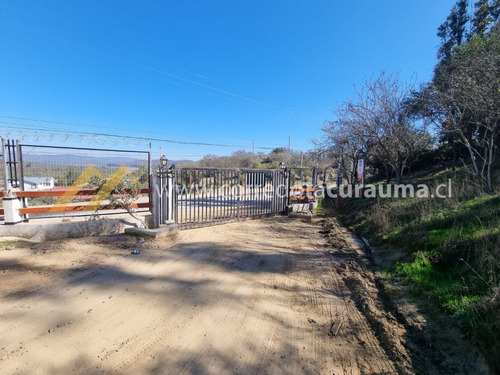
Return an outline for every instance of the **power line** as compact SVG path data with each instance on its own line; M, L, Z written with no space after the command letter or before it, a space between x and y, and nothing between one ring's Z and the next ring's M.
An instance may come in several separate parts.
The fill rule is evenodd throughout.
M137 132L139 129L132 129L117 127L99 125L87 124L75 122L68 122L52 120L38 119L12 116L0 115L0 118L14 120L29 121L63 125L78 126L91 128L115 130L131 132ZM171 136L192 138L205 139L219 140L223 140L222 138L201 136L188 135L171 133L159 131L150 131L141 129L140 132L142 133L155 134L162 134ZM250 142L252 141L238 140L227 140L234 142ZM261 144L265 144L275 146L273 143L260 142Z
M101 137L109 137L113 139L134 140L140 142L160 142L183 145L209 146L230 148L251 149L252 146L243 145L225 144L218 143L198 142L181 141L169 139L143 137L119 135L103 133L95 133L80 131L71 131L71 133L64 129L51 128L36 126L32 124L27 124L12 122L0 121L0 124L11 125L17 125L16 129L0 125L0 129L7 130L6 137L7 139L9 137L11 132L21 131L27 131L36 134L38 132L61 134L65 135L67 138L71 138L75 136L89 136L94 138ZM255 147L255 149L268 150L275 149L271 147Z
M160 74L200 87L211 90L229 96L270 108L283 110L289 112L288 110L283 109L271 104L260 101L226 90L220 89L216 87L208 85L174 74L143 64L106 52L74 42L53 36L22 26L18 26L18 27L54 40L77 47L123 62ZM12 12L1 9L0 10L32 21L32 19L18 15Z
M0 8L0 12L3 12L19 18L27 20L41 25L49 29L85 39L90 42L95 43L101 46L101 47L113 49L117 51L126 53L135 57L140 57L145 58L142 54L122 48L119 48L110 44L106 44L101 42L102 41L91 40L87 35L83 35L59 26L55 26L31 17L26 16L9 10ZM165 64L164 61L160 63L171 69L173 69L183 73L190 74L196 76L196 77L214 81L214 80L199 73L190 71L185 69ZM157 63L159 61L148 60L152 62Z

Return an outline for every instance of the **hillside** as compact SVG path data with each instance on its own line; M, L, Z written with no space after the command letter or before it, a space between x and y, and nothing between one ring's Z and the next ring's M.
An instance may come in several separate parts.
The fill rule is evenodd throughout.
M414 185L425 184L432 188L444 183L452 186L452 195L442 199L430 198L408 198L404 199L378 198L371 199L361 198L330 200L330 205L335 206L344 223L350 226L374 245L374 259L378 270L383 276L388 289L398 298L408 298L416 302L431 320L438 321L443 313L445 321L459 328L473 346L477 346L489 361L493 371L500 371L500 261L500 197L498 188L494 193L477 194L477 187L472 183L463 169L431 168L409 176L406 182ZM498 164L494 176L498 179ZM382 182L373 182L379 186Z

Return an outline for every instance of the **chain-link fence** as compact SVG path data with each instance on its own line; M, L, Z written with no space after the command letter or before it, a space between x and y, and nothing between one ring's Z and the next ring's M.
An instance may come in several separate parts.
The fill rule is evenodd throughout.
M48 182L55 188L71 186L86 169L93 168L102 180L111 177L121 166L125 166L132 176L138 180L143 188L149 188L150 153L143 151L113 150L107 149L61 147L21 144L21 153L22 167L24 179L24 190L32 189L37 182ZM47 181L40 181L46 178Z

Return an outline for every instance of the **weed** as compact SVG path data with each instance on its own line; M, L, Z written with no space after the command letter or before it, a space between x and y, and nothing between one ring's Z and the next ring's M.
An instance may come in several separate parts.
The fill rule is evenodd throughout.
M464 173L445 170L419 174L413 182L436 186L451 177L454 194L446 199L345 199L340 201L343 221L375 244L393 249L384 251L386 260L384 264L386 277L408 287L409 294L436 306L449 315L488 356L494 358L492 365L500 369L500 295L500 194L477 195L477 190Z
M316 212L321 213L325 211L324 200L325 199L319 199L316 207Z
M1 241L0 242L0 247L16 247L20 245L20 242L15 240L3 240Z

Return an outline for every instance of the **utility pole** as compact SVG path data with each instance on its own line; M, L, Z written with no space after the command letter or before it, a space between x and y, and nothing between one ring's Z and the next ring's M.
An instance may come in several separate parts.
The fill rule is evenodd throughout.
M291 134L289 134L288 139L288 151L291 152Z
M255 154L255 142L256 141L252 140L252 153Z
M300 168L304 167L303 166L303 153L301 150L300 159Z

